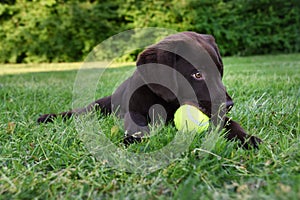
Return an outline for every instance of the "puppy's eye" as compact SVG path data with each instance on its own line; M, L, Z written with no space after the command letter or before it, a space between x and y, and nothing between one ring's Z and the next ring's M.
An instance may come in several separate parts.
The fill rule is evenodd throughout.
M197 80L204 78L203 77L201 73L199 72L195 72L197 73L192 74L192 77L196 79Z

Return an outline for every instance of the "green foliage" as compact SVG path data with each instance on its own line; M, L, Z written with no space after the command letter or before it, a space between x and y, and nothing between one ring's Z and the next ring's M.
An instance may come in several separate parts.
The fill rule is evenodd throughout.
M262 54L284 52L288 53L293 52L299 52L300 48L299 30L300 24L300 5L297 1L265 0L254 1L236 0L227 1L219 0L210 0L200 1L196 0L176 1L137 1L128 0L132 4L128 4L124 13L125 17L132 25L128 27L158 27L166 27L181 31L189 30L207 34L212 34L219 45L222 55L245 55Z
M179 31L185 31L189 30L213 35L219 45L222 55L245 55L262 54L283 52L288 53L300 51L299 29L300 25L300 1L264 0L231 0L227 1L221 0L207 0L203 1L193 0L144 1L136 0L119 0L115 1L103 0L90 1L54 0L15 0L13 1L1 1L0 6L0 63L59 62L82 61L93 48L102 41L115 34L128 29L146 27L159 27L173 29ZM138 51L120 60L135 60Z
M45 1L33 1L17 0L16 3L10 6L6 4L0 4L1 33L0 62L55 62L82 61L89 51L101 41L113 34L119 32L117 22L119 19L117 14L114 10L117 8L114 3L108 1L104 1L97 3L70 1L51 0Z

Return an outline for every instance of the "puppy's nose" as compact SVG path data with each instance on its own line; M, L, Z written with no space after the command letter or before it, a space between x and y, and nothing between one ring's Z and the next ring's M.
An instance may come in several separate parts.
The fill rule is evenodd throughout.
M226 106L227 110L229 110L233 107L234 103L232 100L227 100L226 102Z

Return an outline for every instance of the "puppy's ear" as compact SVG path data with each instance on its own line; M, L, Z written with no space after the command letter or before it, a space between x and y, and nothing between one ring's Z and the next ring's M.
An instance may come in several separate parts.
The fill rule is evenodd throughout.
M195 32L183 32L183 34L193 39L194 42L200 44L202 48L202 50L205 50L213 61L216 66L218 67L218 71L219 71L222 78L223 74L223 64L219 50L217 45L215 41L215 38L211 35L203 34L199 34Z
M177 73L174 67L176 63L176 55L173 53L153 47L149 47L140 54L137 61L137 68L138 74L145 84L147 84L151 91L168 102L176 100L176 95L178 86L177 84L176 73Z
M223 68L223 64L221 56L217 45L213 36L209 35L201 34L201 35L207 42L210 46L211 47L206 48L209 53L211 56L211 57L217 66L220 72L221 76L222 77L223 77L223 73L224 69Z
M139 55L136 62L136 66L138 67L144 64L151 63L157 63L157 49L151 48L149 48L145 50L141 53Z

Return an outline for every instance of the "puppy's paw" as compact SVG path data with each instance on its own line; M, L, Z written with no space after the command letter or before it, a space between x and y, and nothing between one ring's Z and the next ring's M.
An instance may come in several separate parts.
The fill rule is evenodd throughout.
M55 114L43 114L45 115L41 115L37 120L38 123L46 123L53 122L53 120L58 116Z
M134 143L140 143L142 140L143 134L141 132L137 132L137 133L130 135L126 133L125 132L125 137L123 141L126 146L127 146Z
M246 141L242 146L246 149L250 149L251 147L257 149L258 149L260 144L264 142L259 138L255 136L248 136L248 137Z

